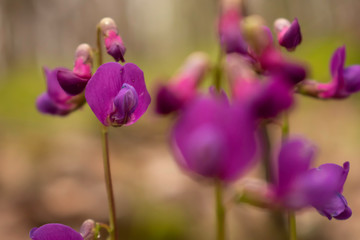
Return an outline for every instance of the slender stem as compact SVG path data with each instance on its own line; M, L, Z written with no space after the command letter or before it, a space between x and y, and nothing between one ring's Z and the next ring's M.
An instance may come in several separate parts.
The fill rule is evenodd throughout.
M225 240L225 209L223 203L223 187L221 182L220 181L216 181L215 184L215 198L216 202L215 205L216 209L217 227L217 240Z
M214 74L214 84L218 92L219 90L220 92L221 87L222 69L222 65L223 51L221 47L220 46L219 51L217 61L215 65Z
M97 26L97 38L96 42L97 46L97 60L98 66L102 65L103 64L102 53L102 47L101 42L102 34L100 26Z
M274 172L271 160L271 144L266 122L264 122L263 124L262 122L260 129L262 149L262 155L264 168L266 181L273 184L274 180L273 174Z
M289 212L288 215L289 232L289 240L295 240L297 239L296 228L296 217L294 212Z
M283 118L282 133L282 141L286 140L288 138L289 134L289 116L288 112L285 111L284 114Z
M113 188L112 183L110 165L109 157L108 136L108 130L106 126L102 126L102 139L103 159L104 171L106 187L108 201L109 215L110 238L112 240L117 240L116 216Z

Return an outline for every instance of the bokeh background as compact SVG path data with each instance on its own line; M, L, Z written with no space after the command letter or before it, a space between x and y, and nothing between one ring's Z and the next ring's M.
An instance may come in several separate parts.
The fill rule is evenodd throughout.
M102 222L107 222L107 204L103 177L99 123L87 106L65 118L40 115L36 110L34 104L36 97L45 90L45 81L42 71L42 66L54 67L59 66L72 67L74 50L79 43L87 42L94 46L95 40L95 26L102 17L111 17L116 21L127 48L126 60L137 64L144 70L149 90L153 96L158 80L170 77L182 63L185 57L194 51L205 51L215 60L218 47L215 25L217 14L218 2L213 0L5 0L0 0L0 234L1 238L11 240L27 239L30 228L50 222L57 222L69 225L78 230L82 222L89 218ZM197 182L187 176L178 168L169 149L168 135L174 118L155 116L152 104L146 115L133 126L110 129L110 150L118 218L122 240L169 240L214 239L214 214L213 190L211 186ZM290 115L290 133L305 136L319 147L316 165L326 162L341 164L345 161L351 161L351 169L345 189L345 195L353 212L352 218L346 221L329 221L309 208L298 213L298 239L358 240L360 233L360 176L358 172L360 168L360 96L356 95L342 101L321 101L297 96L297 103ZM347 65L360 63L360 35L358 16L360 9L360 0L246 0L246 13L262 15L270 27L277 17L299 18L303 34L303 43L292 56L307 63L311 70L310 77L322 81L330 81L328 67L330 55L337 47L345 44L347 48ZM276 240L270 229L271 220L267 212L250 206L238 206L230 205L228 215L228 231L230 239ZM227 189L226 196L228 200L241 189L242 179ZM245 177L261 176L261 168L257 167ZM278 139L279 129L274 125L272 129L274 141Z

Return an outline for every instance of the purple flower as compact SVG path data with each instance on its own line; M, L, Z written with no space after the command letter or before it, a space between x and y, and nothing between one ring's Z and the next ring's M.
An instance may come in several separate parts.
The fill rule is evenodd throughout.
M291 61L287 59L282 55L280 51L274 48L269 48L264 51L260 57L261 66L266 73L276 75L280 75L288 81L293 86L304 80L307 74L306 70L301 64Z
M51 224L46 224L38 228L33 228L30 232L30 238L33 240L84 240L84 239L81 234L75 231L75 230L68 226L56 223L49 223Z
M219 20L218 30L219 32L220 42L226 53L232 53L236 52L237 53L246 55L248 52L248 47L241 32L240 25L241 15L236 7L232 7L230 8L226 8L222 13Z
M128 63L123 66L118 63L110 62L100 66L88 83L85 90L85 95L87 102L94 113L101 123L106 126L115 126L130 125L136 122L146 111L151 101L150 96L146 88L143 72L139 67L132 63Z
M75 54L75 60L74 67L72 71L64 68L59 70L57 73L57 78L61 87L62 87L67 94L72 95L77 95L83 92L88 81L91 77L92 59L92 52L91 47L87 44L80 44L77 48Z
M251 66L238 55L228 55L226 65L227 73L230 83L230 87L234 99L238 101L247 101L250 105L253 113L256 118L273 118L283 111L291 107L293 103L292 85L280 74L267 76L261 82L251 68Z
M252 108L254 112L256 118L273 118L277 116L282 112L290 108L293 104L294 100L291 86L287 82L283 77L274 75L268 78L266 82L260 85L257 90L254 94L252 99L250 99Z
M172 144L176 159L181 167L190 173L200 176L229 182L235 180L249 168L254 161L255 146L254 133L254 124L247 108L243 105L230 106L221 96L215 98L202 96L192 101L184 110L179 117L172 131Z
M108 54L112 56L115 60L115 61L119 61L123 62L125 61L124 57L126 50L126 49L122 40L118 33L118 29L113 19L109 18L104 18L100 21L99 26L100 28L104 37L105 45Z
M183 107L196 96L197 92L197 87L204 77L210 67L210 62L209 57L205 54L200 52L196 52L191 54L187 59L185 63L176 76L171 79L168 85L164 85L160 86L157 92L156 99L156 112L160 114L168 114L175 111L179 110Z
M281 18L276 20L274 24L276 32L277 32L277 37L280 45L284 47L289 51L293 51L300 44L302 40L302 36L299 23L297 18L296 17L292 23L290 23L287 19Z
M351 216L351 209L349 208L345 199L341 194L349 171L349 163L345 162L343 167L333 164L323 164L317 168L309 169L315 154L315 148L305 140L299 138L287 140L283 145L279 154L278 163L278 177L275 189L276 195L279 202L284 207L292 209L298 209L309 206L313 206L318 210L320 214L329 218L346 219Z
M54 70L50 70L44 66L44 71L46 79L47 85L47 91L39 96L36 101L37 109L41 112L45 114L58 115L62 116L66 115L80 107L85 103L85 99L82 95L72 96L66 93L61 87L58 81L58 72L67 70L64 68L55 68Z
M332 79L332 81L328 83L323 83L309 82L306 84L312 84L316 88L315 95L320 98L345 98L356 92L360 91L360 65L355 65L344 68L345 60L346 57L345 46L344 46L337 49L334 53L331 60L330 64L330 68Z

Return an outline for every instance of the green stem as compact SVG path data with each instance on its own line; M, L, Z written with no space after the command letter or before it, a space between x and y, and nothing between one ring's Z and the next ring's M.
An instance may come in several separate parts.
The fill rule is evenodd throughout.
M260 129L262 148L262 155L264 168L266 181L270 183L272 183L274 182L273 171L271 160L271 144L266 122L265 122L261 124Z
M296 217L294 212L289 212L288 215L289 232L289 240L295 240L297 239L296 228Z
M109 153L108 140L108 129L106 126L102 126L102 139L103 159L104 171L106 188L108 201L109 215L110 239L113 240L118 240L117 236L116 217L115 204L112 183L110 167Z
M101 43L102 33L100 26L97 26L97 38L96 42L97 46L97 60L98 66L102 65L103 64L102 53L102 47Z
M222 64L223 52L221 47L220 47L218 56L217 61L215 65L214 74L214 84L218 92L220 91L221 87L222 69Z
M286 140L288 138L289 134L289 116L288 112L285 111L283 117L282 134L282 141Z
M215 205L216 209L217 229L217 240L225 240L225 208L223 204L223 187L221 182L220 181L216 181L215 184L215 198L216 202Z

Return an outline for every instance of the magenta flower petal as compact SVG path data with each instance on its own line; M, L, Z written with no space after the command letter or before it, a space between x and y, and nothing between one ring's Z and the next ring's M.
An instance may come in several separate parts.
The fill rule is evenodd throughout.
M130 125L136 122L146 111L151 101L150 95L147 91L142 70L134 64L128 63L123 66L117 63L112 62L101 65L88 83L85 90L85 97L90 107L96 116L103 125L108 126ZM123 108L130 110L129 112L120 114L127 114L126 122L119 123L115 118L111 118L111 116L118 114L119 109L117 106L122 105L118 102L119 98L114 106L115 97L116 99L124 84L128 84L136 91L137 97L137 105L135 109L129 108ZM131 100L126 103L131 103Z
M349 208L346 200L343 195L339 194L336 194L325 204L317 209L320 214L327 217L330 221L333 217L339 220L345 220L351 217L352 213L351 209Z
M282 77L273 76L264 85L260 85L254 97L252 106L254 111L257 118L274 118L283 111L290 108L293 103L293 95L291 87L288 83L284 81Z
M194 100L191 105L187 106L181 114L172 131L172 141L176 159L183 168L191 173L210 178L216 178L225 181L233 181L242 174L250 166L254 159L255 148L254 135L254 125L245 107L241 105L236 107L227 105L229 104L221 98L200 97Z
M168 114L175 111L179 110L183 105L183 101L182 101L170 90L169 90L167 86L160 86L158 89L156 97L156 105L155 109L158 114Z
M283 145L279 154L278 163L278 180L277 187L278 195L282 196L289 192L294 182L300 175L305 173L309 168L310 165L313 160L315 153L315 147L305 140L300 138L293 138L295 139L290 139L283 143Z
M56 68L53 70L51 70L46 67L43 67L47 83L47 91L49 95L49 97L55 101L57 103L62 104L68 101L71 97L71 96L66 93L61 87L58 81L57 76L58 71L69 71L68 69L64 68Z
M51 224L46 224L38 228L33 228L30 232L30 238L33 240L83 240L83 238L80 234L71 228L65 225L54 223L49 223Z
M345 50L345 46L336 49L331 59L330 66L330 70L332 77L332 78L331 82L327 83L321 83L317 85L317 88L319 92L319 94L318 94L320 98L343 98L349 96L350 94L345 91L345 86L343 74L346 54Z
M351 94L360 91L360 65L352 65L354 66L350 66L344 69L343 74L343 76L345 84L345 91Z
M71 111L71 108L66 108L64 109L62 108L58 105L49 97L48 93L43 93L37 98L36 102L36 106L38 110L42 113L46 114L57 115L63 116L67 114Z
M57 78L60 85L65 92L70 95L75 95L79 94L84 90L89 79L90 78L84 78L80 77L74 73L74 72L67 69L62 69L64 70L58 70L57 74Z

